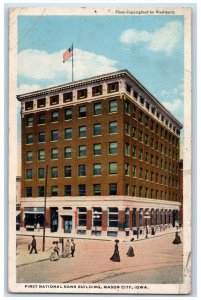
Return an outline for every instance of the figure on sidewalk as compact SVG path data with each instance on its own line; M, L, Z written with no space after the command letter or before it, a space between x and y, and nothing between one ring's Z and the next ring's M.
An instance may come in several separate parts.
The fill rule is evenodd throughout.
M135 256L133 246L130 245L128 249L127 256L131 257ZM131 244L134 240L134 238L133 238L130 240Z
M151 234L154 235L155 235L155 232L154 227L151 227Z
M116 239L115 242L115 247L114 252L111 258L109 259L116 262L120 262L120 259L118 247L119 240Z
M32 237L32 241L30 245L31 249L29 253L30 254L32 254L32 251L35 250L35 254L37 254L38 253L36 247L36 240L34 234Z
M180 244L181 243L181 239L178 233L179 232L176 232L174 242L173 240L173 244Z
M61 258L71 257L70 256L71 252L70 243L70 242L67 238L66 245L64 246L64 250L62 254L61 253Z
M58 241L54 241L53 243L54 245L53 250L50 256L50 261L55 261L59 260L60 256L59 257L59 252L60 250L58 245Z
M71 253L72 257L74 257L75 249L75 244L73 239L71 239Z
M38 222L36 226L36 227L39 233L40 229L40 223Z

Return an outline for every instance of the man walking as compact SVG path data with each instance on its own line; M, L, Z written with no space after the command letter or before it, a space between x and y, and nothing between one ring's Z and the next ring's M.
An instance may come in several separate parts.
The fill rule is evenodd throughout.
M73 258L74 256L75 248L75 244L73 239L71 239L71 254Z
M33 238L31 244L31 249L29 253L30 254L32 254L32 251L35 250L35 254L37 254L36 244L36 240L34 235L31 237Z

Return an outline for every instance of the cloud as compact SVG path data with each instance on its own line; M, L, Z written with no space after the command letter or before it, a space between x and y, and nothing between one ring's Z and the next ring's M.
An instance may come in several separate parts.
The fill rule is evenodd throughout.
M22 94L34 91L42 89L40 88L42 87L38 84L21 84L17 89L17 93L20 94Z
M21 51L18 55L18 75L29 79L36 80L47 80L50 82L54 82L54 84L62 83L66 80L71 81L71 76L72 72L71 65L71 59L64 63L62 61L63 54L65 49L58 52L52 53L50 54L45 51L41 51L34 49L28 49ZM74 49L74 80L78 80L84 78L114 71L116 71L118 62L114 60L108 59L107 57L93 53L94 52L84 51L80 49Z
M168 23L163 27L152 32L144 31L140 31L134 28L126 30L127 31L122 32L121 36L120 37L120 41L125 44L129 44L146 43L146 47L150 50L155 52L160 51L165 52L163 53L169 54L173 51L177 44L180 40L182 36L182 23L178 21L173 21Z
M169 111L173 113L179 110L183 110L183 101L180 99L176 99L173 101L161 101L162 103Z

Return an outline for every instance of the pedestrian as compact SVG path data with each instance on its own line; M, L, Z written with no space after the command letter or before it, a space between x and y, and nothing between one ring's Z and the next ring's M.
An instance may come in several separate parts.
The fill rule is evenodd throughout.
M155 231L153 226L151 229L151 234L154 235L155 235Z
M75 249L75 244L73 239L71 239L71 253L72 257L74 257Z
M115 245L114 252L111 258L109 259L116 262L120 262L120 259L118 247L119 240L116 239L115 241Z
M32 237L32 241L30 245L31 248L29 254L32 254L32 251L35 250L35 254L39 253L37 251L36 244L36 240L34 234Z
M40 229L40 223L38 222L36 226L36 227L39 233Z
M64 248L64 250L61 255L61 259L62 258L70 257L71 253L71 249L70 242L67 238L66 244Z
M58 241L54 241L53 243L54 245L53 250L50 256L50 261L55 261L59 260L60 256L59 257L59 252L60 250L58 245Z
M173 244L180 244L181 243L181 239L178 233L179 232L176 232L174 242L173 240Z
M131 257L135 256L133 246L130 245L128 249L127 256ZM134 238L133 238L130 240L131 244L134 240Z

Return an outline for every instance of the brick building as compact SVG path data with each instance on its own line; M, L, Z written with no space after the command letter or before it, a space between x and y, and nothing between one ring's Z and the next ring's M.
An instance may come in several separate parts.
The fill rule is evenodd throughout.
M179 159L179 140L181 124L141 83L126 70L123 70L86 79L17 96L21 103L22 129L22 196L21 200L22 226L31 225L44 222L44 198L46 189L45 180L47 168L46 219L46 226L52 231L63 231L69 233L107 235L135 234L138 227L142 233L145 225L149 227L174 226L177 219L180 207L178 189Z

